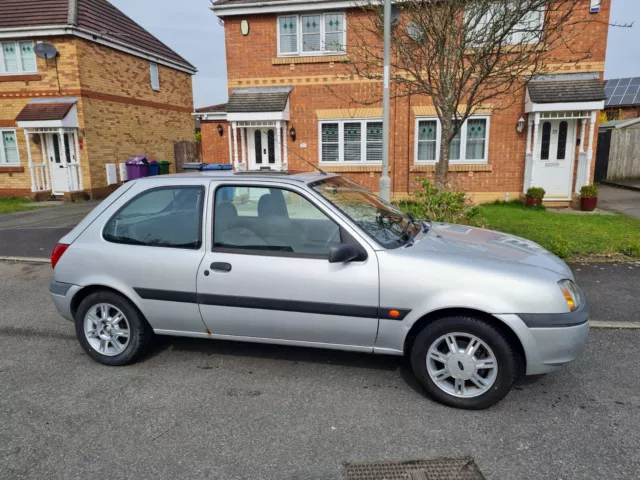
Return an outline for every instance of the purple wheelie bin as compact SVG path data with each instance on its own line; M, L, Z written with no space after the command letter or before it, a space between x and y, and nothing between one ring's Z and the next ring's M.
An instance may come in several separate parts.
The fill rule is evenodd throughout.
M149 172L149 167L147 157L146 155L139 155L129 158L126 162L128 180L133 180L148 176Z

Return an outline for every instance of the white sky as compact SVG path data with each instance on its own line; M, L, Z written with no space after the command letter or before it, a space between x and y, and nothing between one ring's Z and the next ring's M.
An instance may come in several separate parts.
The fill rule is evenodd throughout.
M183 0L179 2L172 0L111 0L113 4L197 67L199 71L193 79L195 107L199 107L227 101L226 64L223 29L218 23L218 19L209 8L211 0ZM632 28L611 28L608 41L605 78L631 77L640 75L640 0L603 0L612 2L611 23L623 23L636 22Z

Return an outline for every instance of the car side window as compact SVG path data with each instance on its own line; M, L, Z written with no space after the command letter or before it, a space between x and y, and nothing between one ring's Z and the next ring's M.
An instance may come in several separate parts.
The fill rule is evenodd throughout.
M185 186L185 187L165 187L153 189L143 193L132 199L109 220L103 231L103 238L109 242L135 245L191 249L199 249L202 244L201 235L203 208L204 187Z
M216 189L214 215L214 250L228 249L279 254L326 257L330 247L341 242L341 232L340 227L307 199L295 192L279 188L224 186Z

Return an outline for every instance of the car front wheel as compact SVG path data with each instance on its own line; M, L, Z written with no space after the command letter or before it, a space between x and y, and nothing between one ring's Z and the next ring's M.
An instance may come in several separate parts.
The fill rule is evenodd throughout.
M94 360L105 365L117 366L129 364L140 358L148 348L153 333L150 327L140 313L127 299L116 293L107 290L95 292L89 295L80 303L75 316L76 335L85 352Z
M427 325L417 336L412 347L411 356L412 369L431 397L448 406L467 409L484 409L496 404L508 394L515 380L517 372L517 362L515 353L509 342L501 332L486 321L471 317L450 317L440 319Z

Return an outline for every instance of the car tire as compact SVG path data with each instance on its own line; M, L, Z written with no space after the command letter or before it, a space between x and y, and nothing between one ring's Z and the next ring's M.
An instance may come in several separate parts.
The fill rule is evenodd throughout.
M427 325L416 337L410 353L413 372L431 397L443 404L456 408L476 410L485 409L498 403L509 393L517 377L518 367L516 353L503 333L487 322L478 318L462 316L442 318ZM478 348L473 355L469 355L473 348ZM495 362L495 368L490 367ZM454 342L449 341L453 336Z
M153 335L153 331L138 309L125 297L112 291L103 290L92 293L82 300L75 314L75 321L76 335L81 346L92 359L101 364L111 366L120 366L132 363L139 359L149 348Z

